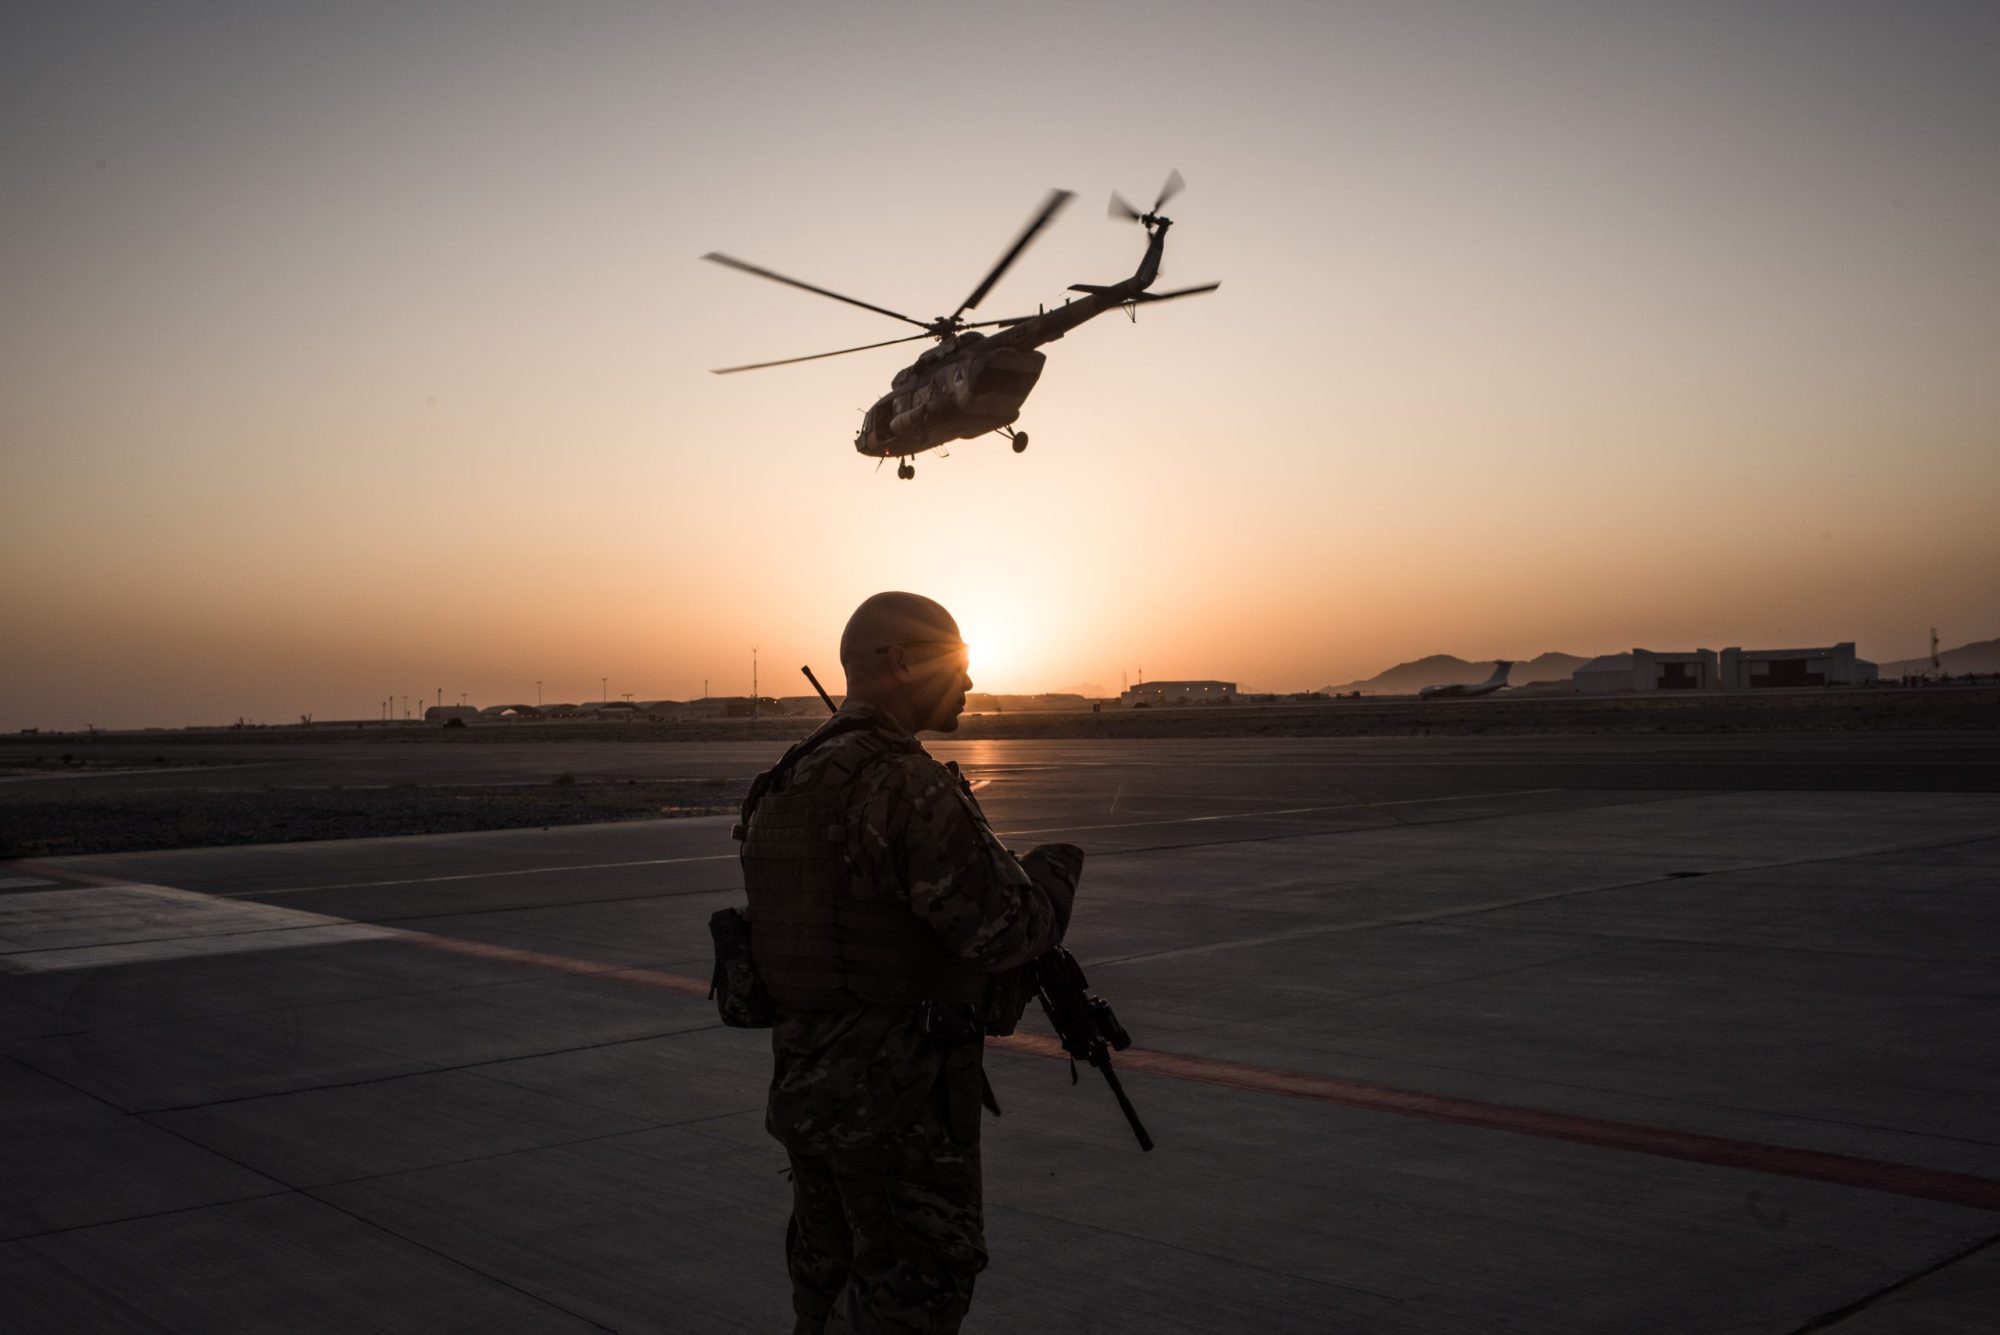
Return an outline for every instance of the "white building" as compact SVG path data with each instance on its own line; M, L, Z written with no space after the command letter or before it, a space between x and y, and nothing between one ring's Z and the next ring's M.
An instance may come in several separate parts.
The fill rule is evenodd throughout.
M1665 652L1636 648L1627 653L1601 656L1583 665L1572 674L1572 681L1579 694L1604 694L1627 691L1699 690L1714 689L1719 683L1717 653L1706 649Z
M1714 689L1719 685L1718 657L1715 651L1701 648L1691 651L1657 652L1636 648L1632 652L1634 689L1642 691L1667 690L1697 690Z
M1597 656L1574 671L1571 681L1580 694L1608 694L1632 689L1632 653Z
M1857 658L1854 642L1842 642L1831 646L1795 649L1747 650L1737 647L1726 648L1721 654L1721 682L1726 689L1753 689L1839 685L1865 685L1877 681L1877 664Z
M1123 692L1120 698L1123 707L1222 703L1232 702L1236 694L1236 683L1211 680L1194 681L1164 681L1144 682Z

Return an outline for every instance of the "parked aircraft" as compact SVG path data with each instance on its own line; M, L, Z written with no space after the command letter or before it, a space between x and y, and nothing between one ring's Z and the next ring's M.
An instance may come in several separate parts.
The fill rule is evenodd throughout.
M1461 683L1436 685L1425 687L1419 692L1419 698L1426 699L1445 697L1469 697L1490 694L1506 687L1513 662L1499 659L1495 664L1493 673L1484 681L1474 684Z

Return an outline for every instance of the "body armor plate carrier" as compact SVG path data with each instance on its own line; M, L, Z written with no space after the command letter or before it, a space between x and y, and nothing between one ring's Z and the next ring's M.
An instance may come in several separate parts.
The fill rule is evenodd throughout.
M984 997L987 979L956 955L908 906L854 868L846 807L853 785L867 767L900 754L922 753L913 741L903 747L857 720L836 719L793 749L751 789L739 831L756 971L774 1001L783 1008L842 1009L861 1004L915 1006L926 1002L977 1003ZM790 787L792 769L805 754L848 733L857 733L802 786Z

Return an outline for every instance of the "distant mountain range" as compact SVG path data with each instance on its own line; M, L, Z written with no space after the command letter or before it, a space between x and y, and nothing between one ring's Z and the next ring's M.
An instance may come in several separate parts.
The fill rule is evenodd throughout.
M1941 670L1949 675L1984 674L2000 672L2000 638L1939 651ZM1908 675L1928 673L1929 667L1928 656L1878 664L1880 677L1886 681Z
M1323 688L1329 695L1359 691L1365 694L1413 694L1430 685L1473 684L1485 680L1491 673L1495 659L1468 661L1449 654L1437 654L1395 666L1371 678ZM1509 677L1510 685L1521 686L1542 682L1565 681L1590 658L1548 651L1530 660L1517 662Z

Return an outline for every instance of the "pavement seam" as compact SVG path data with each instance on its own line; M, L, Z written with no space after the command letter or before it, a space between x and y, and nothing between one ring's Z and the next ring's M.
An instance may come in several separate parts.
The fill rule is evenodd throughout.
M1294 1008L1261 1012L1255 1018L1259 1024L1336 1009L1343 1006L1438 988L1454 986L1617 953L1626 947L1615 946L1597 950L1590 950L1473 974L1431 980L1423 983L1325 1000ZM1180 1038L1194 1034L1208 1033L1246 1023L1239 1018L1192 1025L1175 1029L1173 1037Z
M1790 944L1776 941L1756 941L1738 942L1700 937L1650 936L1584 931L1575 928L1551 926L1520 926L1496 923L1467 924L1482 931L1510 932L1531 935L1568 936L1591 940L1614 941L1633 946L1685 946L1768 953L1816 955L1845 959L1864 959L1927 963L1949 962L1972 966L1991 965L1995 958L1992 954L1939 956L1884 950L1858 950ZM1788 914L1777 918L1735 924L1731 926L1759 926L1797 916Z
M569 872L622 869L738 859L735 853L671 858L628 860L619 862L505 869L473 873L458 873L438 876L272 888L259 891L217 894L221 898L235 898L253 895L283 895L335 890L376 888ZM324 841L347 848L364 841ZM430 838L422 835L402 837ZM502 831L483 831L478 833L496 833ZM515 829L540 828L529 826Z
M1692 1162L1706 1166L1814 1180L1991 1211L2000 1211L2000 1179L1828 1152L1737 1139L1614 1120L1277 1069L1226 1060L1133 1047L1122 1052L1118 1061L1125 1070L1337 1105ZM993 1045L1019 1051L1064 1056L1056 1039L1018 1033Z
M0 1247L95 1229L180 1215L253 1201L274 1199L297 1194L297 1189L279 1183L280 1189L190 1205L47 1229L31 1233L0 1237Z
M1342 790L1334 790L1337 795L1350 797L1346 802L1250 812L1232 812L1120 822L1098 825L1062 825L1003 830L1000 834L1007 837L1057 833L1084 833L1110 830L1193 824L1203 824L1348 810L1358 805L1366 808L1471 801L1562 792L1561 788L1532 789L1397 800L1373 804L1360 803Z
M1241 1258L1209 1252L1166 1241L1019 1205L989 1202L991 1208L1124 1239L1158 1250L1198 1257L1232 1267L1346 1293L1360 1294L1398 1305L1406 1303L1407 1299L1396 1295L1254 1263Z
M429 912L392 917L349 919L360 924L389 924L430 919L448 920L464 917L480 917L522 912L557 910L615 904L694 897L736 890L737 886L733 884L721 887L705 886L688 889L586 900L571 900L495 906L491 908L463 910L449 913Z
M1390 829L1416 829L1554 814L1569 814L1569 810L1608 810L1631 806L1657 805L1687 799L1687 793L1602 803L1560 811L1524 811L1490 812L1468 816L1412 821L1390 816L1387 824L1357 825L1334 829L1287 831L1275 834L1113 849L1090 854L1092 861L1160 852L1173 852L1256 843L1270 843L1319 838L1328 839L1375 833ZM1001 833L1042 833L1059 832L1059 826L1043 830ZM1344 804L1326 810L1349 810L1351 806ZM1537 792L1565 791L1551 788Z
M539 1304L561 1313L595 1330L617 1335L615 1328L603 1325L543 1295L513 1283L500 1276L352 1210L330 1201L310 1190L301 1190L299 1194L360 1224L395 1239Z
M232 1096L199 1103L124 1110L129 1115L146 1117L199 1111L248 1102L362 1087L455 1072L474 1071L486 1067L653 1041L723 1028L719 1021L666 1031L615 1039L551 1050L512 1054L469 1062L295 1088Z
M735 853L670 858L629 860L617 862L505 869L472 873L457 873L437 876L284 887L238 892L205 892L224 899L287 895L336 890L379 888L567 872L580 872L738 860ZM1526 795L1538 795L1566 791L1559 787L1429 798L1408 799L1369 804L1356 800L1335 804L1253 812L1227 813L1116 823L1106 825L1033 827L998 831L1004 838L1046 833L1081 832L1265 818L1286 815L1345 810L1358 806L1368 809L1390 806L1490 799ZM577 903L609 903L648 898L665 898L704 891L623 897ZM1399 824L1441 824L1495 818L1493 814L1440 821L1408 822L1392 817ZM1686 795L1678 792L1670 796L1653 797L1606 805L1634 805L1673 800ZM350 846L368 842L363 840L321 842ZM1201 847L1207 844L1163 845L1159 848ZM1116 856L1120 852L1152 851L1143 849L1108 852L1097 856ZM1298 831L1268 838L1303 837ZM1217 844L1262 840L1219 840ZM485 912L504 912L512 909L485 910ZM1321 831L1329 835L1348 831Z
M263 1199L288 1195L303 1197L349 1218L360 1225L396 1239L540 1304L562 1313L597 1330L608 1331L612 1330L544 1297L531 1292L446 1253L315 1195L312 1191L294 1187L269 1173L259 1169L226 1152L205 1144L142 1113L125 1113L146 1124L189 1145L283 1189L254 1199Z
M1807 1335L1834 1327L1899 1291L1945 1270L2000 1242L2000 1233L1996 1233L1910 1274L1855 1301L1814 1318L1786 1333L1786 1335Z
M344 1006L426 997L551 985L545 980L516 976L503 979L490 979L447 986L414 988L402 991L287 1003L284 1009L293 1013ZM41 1033L22 1033L7 1041L30 1041L127 1032L178 1025L201 1020L223 1019L268 1013L268 1005L200 1010L169 1018L97 1025L86 1028L64 1028ZM636 967L606 963L602 970L578 975L584 977L600 977ZM398 933L369 944L397 941L422 948L425 943L401 939L408 934Z
M1416 915L1363 919L1352 922L1126 956L1093 962L1105 966L1143 960L1177 957L1354 931L1412 925L1422 925L1476 917L1513 908L1587 895L1666 884L1681 878L1672 875L1606 885L1585 887ZM1856 860L1891 853L1929 851L1991 841L1991 835L1931 844L1898 845L1854 853L1756 864L1725 869L1713 875L1725 875ZM1168 845L1160 849L1126 850L1122 853L1175 850L1206 845ZM1465 821L1490 819L1495 817L1468 817ZM1273 838L1326 837L1293 835ZM1221 842L1264 842L1268 840L1246 840ZM1427 825L1465 822L1422 822ZM1120 856L1113 852L1099 857Z
M486 1163L527 1154L593 1144L664 1130L674 1130L691 1124L723 1117L743 1116L757 1109L736 1109L722 1114L708 1114L678 1122L652 1123L568 1139L468 1156L461 1158L310 1184L295 1190L310 1192L385 1181L390 1179L475 1164Z
M1524 1076L1514 1072L1415 1060L1407 1057L1387 1057L1378 1053L1339 1048L1293 1048L1308 1054L1348 1058L1373 1064L1417 1067L1427 1071L1487 1078L1582 1093L1804 1123L1843 1130L1879 1133L1917 1140L1945 1142L1983 1149L2000 1148L2000 1141L1988 1141L1946 1133L1827 1118L1794 1111L1722 1103L1679 1095L1672 1096L1538 1077ZM1245 1021L1230 1021L1190 1029L1176 1030L1172 1038L1227 1029Z

